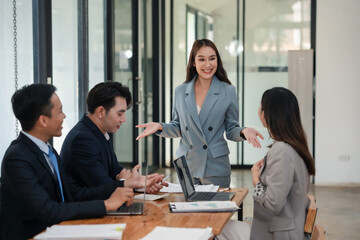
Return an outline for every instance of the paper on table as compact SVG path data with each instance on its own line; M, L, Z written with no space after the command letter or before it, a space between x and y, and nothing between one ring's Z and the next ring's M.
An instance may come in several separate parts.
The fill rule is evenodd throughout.
M177 193L181 193L182 191L180 184L177 184L168 182L168 187L162 187L164 188L160 189L160 192Z
M146 194L145 196L145 200L150 201L152 201L167 197L168 196L170 195L168 194ZM144 194L138 194L140 195L135 195L134 198L136 200L143 200L144 198Z
M41 233L35 236L34 239L102 239L106 238L117 239L122 239L123 231L125 230L126 224L120 223L122 224L104 224L82 225L55 225L51 227L46 229L46 232Z
M198 192L217 192L217 191L219 187L220 186L216 186L212 184L208 184L210 185L195 185L195 191ZM181 193L182 191L180 184L171 183L167 183L170 185L167 187L163 187L160 191L160 192L177 193Z
M209 227L205 228L180 228L168 227L164 227L156 226L148 235L143 238L139 239L142 240L169 240L167 239L176 240L190 239L195 240L207 240L214 235L212 233L212 228Z

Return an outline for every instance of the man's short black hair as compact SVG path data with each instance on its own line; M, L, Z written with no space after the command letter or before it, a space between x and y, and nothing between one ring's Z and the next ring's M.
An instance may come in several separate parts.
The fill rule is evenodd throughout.
M87 96L86 102L89 113L94 113L96 108L100 106L104 107L107 113L115 104L115 97L121 97L125 98L127 105L128 110L131 106L132 101L131 94L129 88L125 86L118 82L106 81L108 82L103 82L98 84L91 89Z
M45 84L39 83L37 84L26 85L14 93L11 99L13 111L15 116L19 120L24 131L28 131L32 129L40 115L51 117L51 109L53 108L53 104L51 102L51 96L56 92L56 87L49 84Z

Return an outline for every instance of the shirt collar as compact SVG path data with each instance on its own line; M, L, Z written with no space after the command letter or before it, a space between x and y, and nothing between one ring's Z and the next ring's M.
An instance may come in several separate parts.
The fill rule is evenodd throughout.
M107 131L104 135L107 141L111 138L110 137Z
M42 151L47 154L49 153L48 143L46 143L39 139L35 137L30 134L23 131L21 131L21 132L36 144L40 149Z

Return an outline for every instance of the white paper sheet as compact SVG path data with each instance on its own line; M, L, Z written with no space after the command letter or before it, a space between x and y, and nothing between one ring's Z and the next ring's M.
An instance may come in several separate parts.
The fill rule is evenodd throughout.
M217 192L217 191L219 187L220 186L216 186L212 184L208 184L210 185L195 185L195 191L198 192ZM180 184L171 183L167 183L170 185L167 187L163 187L160 191L160 192L177 193L182 193L182 190Z
M158 226L153 229L153 231L143 238L139 239L142 240L170 240L168 239L175 240L182 240L186 239L197 240L207 240L214 235L212 233L212 228L208 227L209 228L182 228L166 227L162 227Z
M163 187L161 190L160 188L160 192L176 193L181 193L182 191L180 184L177 184L168 182L169 187L168 185L168 187Z
M168 194L146 194L145 199L147 201L152 201L167 197L168 196L170 195ZM144 200L144 194L138 194L140 195L135 195L134 198L136 200Z
M126 224L119 223L121 224L104 224L82 225L55 225L51 227L46 229L46 232L35 235L34 239L91 239L102 239L106 238L110 239L122 239L123 231L125 230Z

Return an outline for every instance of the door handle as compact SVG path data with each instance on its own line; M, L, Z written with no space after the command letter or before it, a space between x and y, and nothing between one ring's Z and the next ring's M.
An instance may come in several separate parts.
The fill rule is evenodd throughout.
M143 92L142 83L142 79L139 77L135 77L135 80L138 81L138 101L134 103L137 105L141 104L143 101Z

